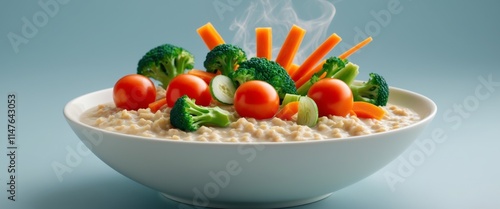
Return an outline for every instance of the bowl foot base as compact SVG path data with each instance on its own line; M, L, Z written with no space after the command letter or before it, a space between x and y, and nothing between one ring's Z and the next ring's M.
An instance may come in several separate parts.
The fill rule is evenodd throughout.
M251 208L255 209L260 208L280 208L297 206L311 203L322 200L330 196L332 193L327 194L314 197L310 198L299 199L287 201L269 202L256 202L242 203L234 202L214 201L210 201L203 205L196 205L192 199L187 199L169 195L164 193L159 193L164 197L177 202L184 204L191 205L195 208L201 207L218 208L236 208L240 209L247 208Z

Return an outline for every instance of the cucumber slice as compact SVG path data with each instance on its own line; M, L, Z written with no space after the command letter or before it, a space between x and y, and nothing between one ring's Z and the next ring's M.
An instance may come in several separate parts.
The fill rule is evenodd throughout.
M287 95L286 93L283 99L282 104L281 106L283 107L287 104L291 102L298 101L299 101L301 97L300 95L292 94L287 93Z
M301 97L299 101L298 115L297 118L297 124L302 125L306 125L310 127L315 126L318 120L318 109L316 104L313 99L312 99L308 97Z
M231 79L228 77L224 75L216 75L210 82L209 86L212 97L213 98L220 103L229 105L233 104L235 91L236 89Z

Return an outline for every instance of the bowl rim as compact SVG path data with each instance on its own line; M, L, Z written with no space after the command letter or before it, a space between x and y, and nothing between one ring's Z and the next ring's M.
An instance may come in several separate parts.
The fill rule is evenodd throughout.
M438 108L434 101L424 95L404 89L390 86L390 91L398 91L404 94L410 95L413 97L417 97L430 105L431 111L427 116L414 123L404 127L383 132L367 134L369 135L352 136L340 138L328 138L320 140L295 141L275 142L236 142L232 143L228 142L215 142L172 140L165 138L140 136L136 135L121 133L98 128L84 123L79 120L81 114L76 118L71 117L69 113L72 104L84 97L89 97L97 94L101 94L108 91L112 92L112 88L108 88L90 92L72 99L66 103L63 109L63 114L66 119L67 120L84 127L90 129L108 134L114 135L131 139L145 140L151 142L178 143L197 144L211 146L230 146L253 145L279 146L280 145L297 145L313 143L339 143L347 141L357 141L372 137L386 134L397 133L430 122L435 117ZM87 109L82 112L88 111Z

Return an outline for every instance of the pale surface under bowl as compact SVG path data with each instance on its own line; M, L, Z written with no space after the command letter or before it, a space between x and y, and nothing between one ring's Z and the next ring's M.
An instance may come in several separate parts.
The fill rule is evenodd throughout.
M128 135L106 131L86 125L78 120L83 112L100 104L112 102L112 89L106 89L81 96L69 102L64 109L64 114L69 124L76 134L93 153L112 168L133 180L159 191L167 197L180 202L201 206L233 208L238 207L262 208L295 206L320 200L328 196L333 192L352 184L372 174L397 157L413 142L435 115L437 107L431 100L421 95L401 89L391 88L390 103L412 109L420 115L422 120L410 126L388 132L350 138L303 142L266 143L222 143L173 141Z

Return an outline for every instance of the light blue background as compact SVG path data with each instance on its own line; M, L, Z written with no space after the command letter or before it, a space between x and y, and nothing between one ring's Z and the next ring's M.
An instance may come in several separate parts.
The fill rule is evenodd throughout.
M59 6L59 11L44 24L27 44L21 44L16 54L7 37L9 32L21 35L23 17L30 19L42 10L37 1L1 1L0 6L0 136L0 208L179 208L178 203L163 199L154 191L130 180L110 168L91 154L82 156L81 163L76 166L59 181L50 164L56 162L64 163L69 149L76 149L79 141L64 120L62 110L66 102L80 95L112 86L117 79L126 74L135 72L137 61L150 48L166 42L178 44L193 52L197 58L196 68L202 68L201 64L207 49L194 30L208 21L212 22L227 42L231 42L234 32L228 29L234 19L240 17L249 2L218 0L232 8L219 16L211 0L163 1L72 1ZM384 75L391 85L411 90L428 96L437 103L439 110L434 121L417 140L422 142L430 138L433 131L442 129L448 138L445 142L436 144L435 149L425 156L422 163L414 164L414 170L391 189L385 177L390 173L398 175L402 160L396 160L378 172L322 201L298 208L500 208L500 163L500 127L498 123L500 99L500 87L494 87L488 99L478 100L477 107L470 111L470 116L460 118L461 124L444 119L445 113L453 110L454 106L472 101L481 76L500 83L499 58L500 38L500 3L494 0L464 1L399 0L399 12L383 27L371 13L389 9L390 0L372 1L347 1L337 0L335 17L327 32L340 34L346 43L353 44L357 26L362 31L372 30L374 41L360 53L350 59L361 66L361 79L365 79L368 73L374 71ZM17 93L18 127L18 180L16 202L7 201L6 184L7 172L6 145L6 105L8 92ZM316 17L315 1L293 1L295 10L305 19ZM399 159L411 160L412 153L423 151L415 143ZM281 44L285 37L274 37L275 44ZM377 23L380 30L374 32L375 28L368 28ZM330 55L337 55L342 52L337 48Z

